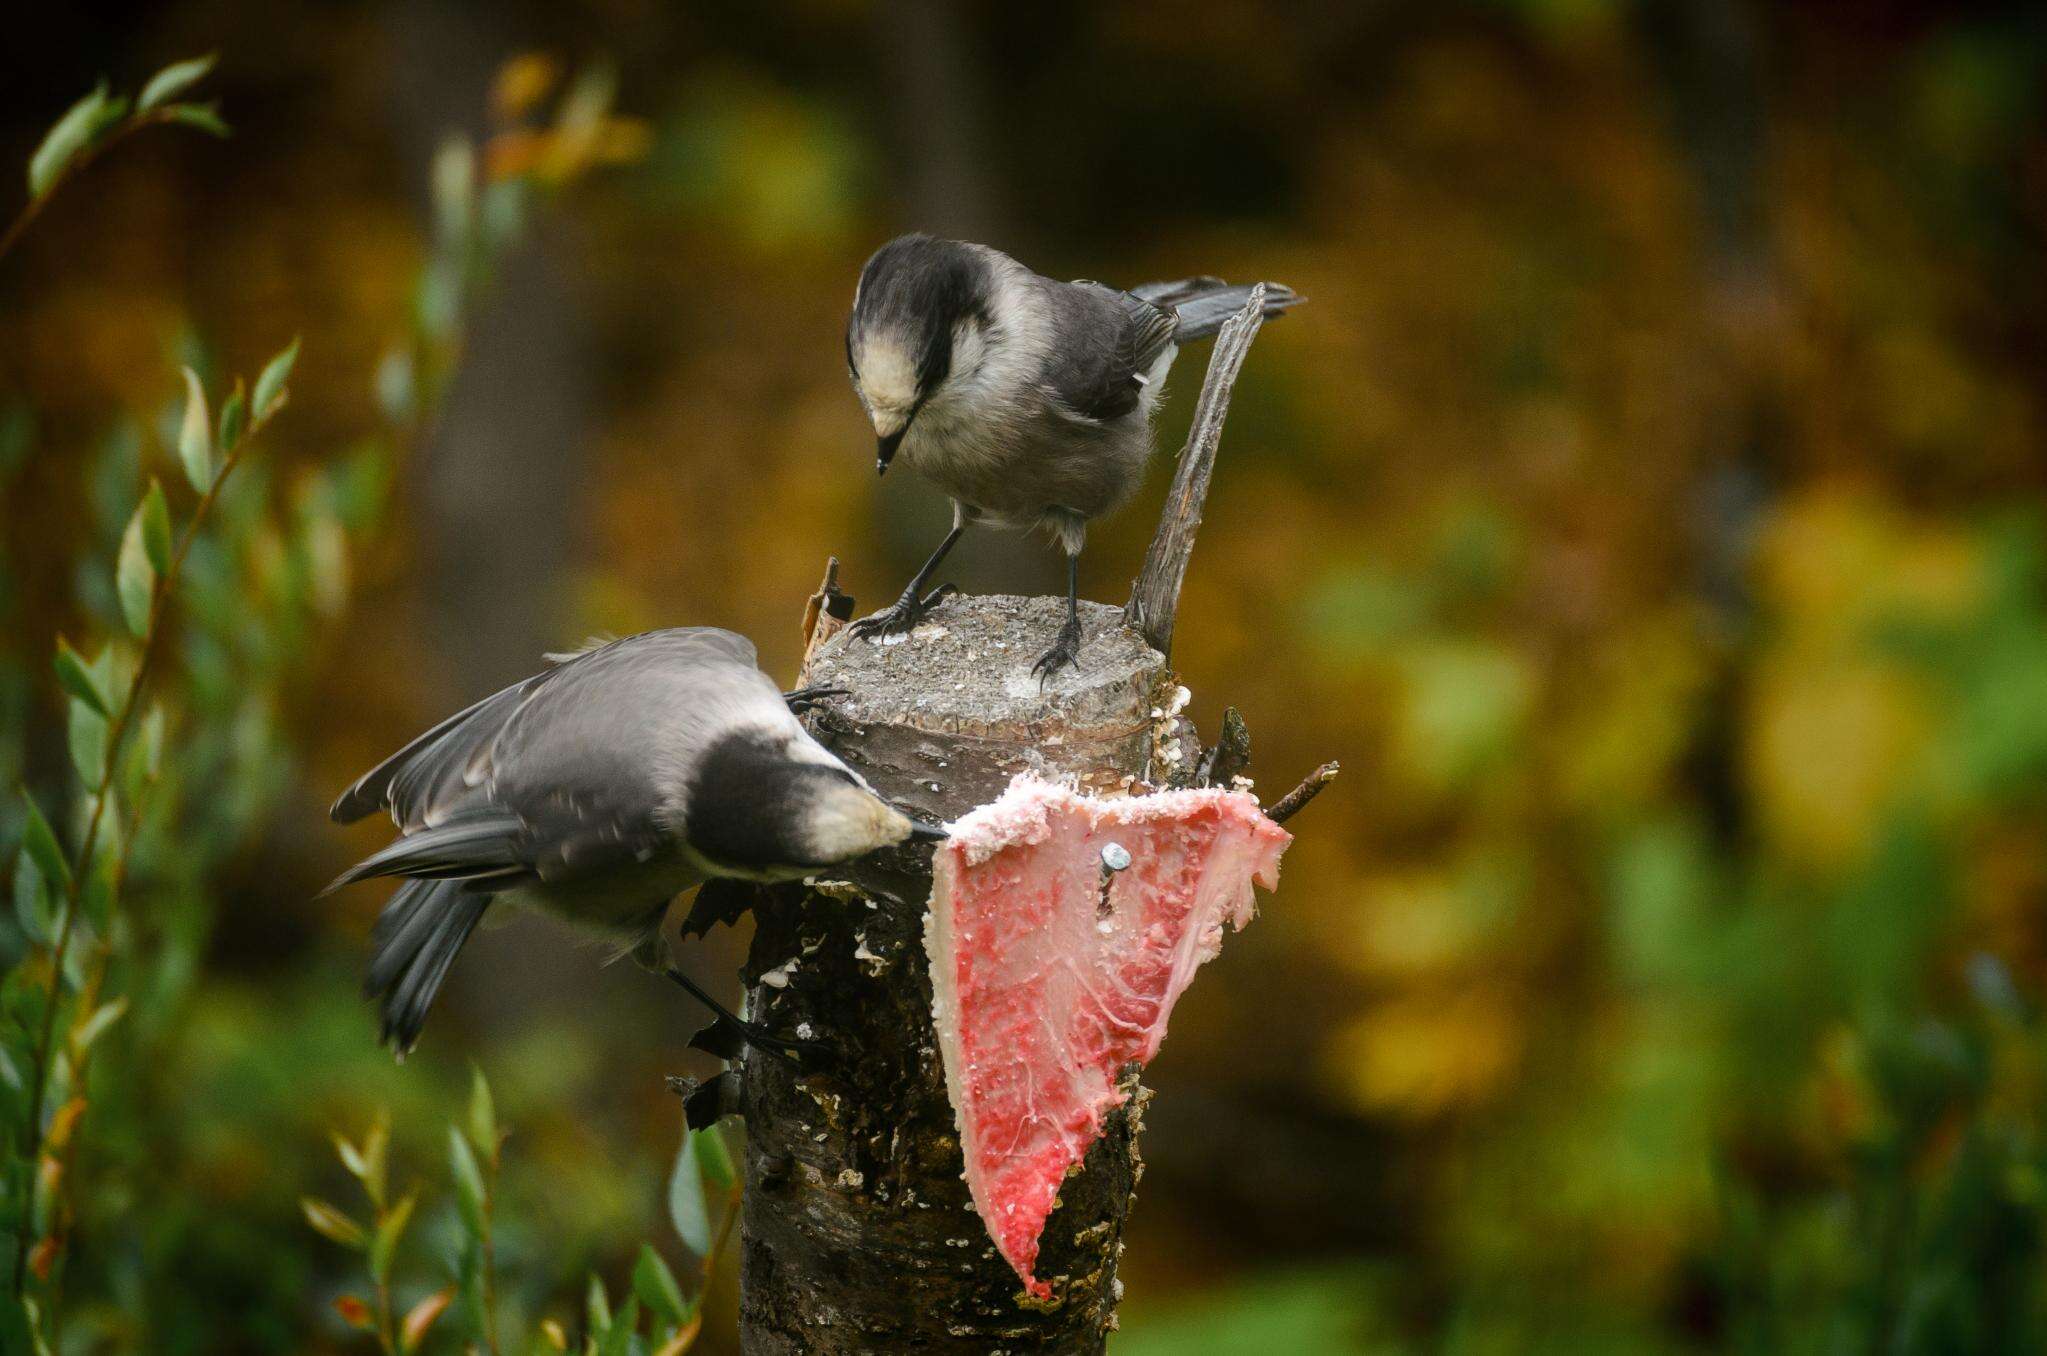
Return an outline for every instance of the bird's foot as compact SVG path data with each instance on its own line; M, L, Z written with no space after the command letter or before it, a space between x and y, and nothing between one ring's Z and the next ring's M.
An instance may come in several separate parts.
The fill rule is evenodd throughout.
M850 695L851 689L825 685L814 685L783 693L784 701L792 713L799 715L805 714L828 698Z
M736 1058L742 1047L750 1047L801 1070L810 1071L827 1066L831 1059L830 1046L806 1037L787 1036L737 1016L718 1002L679 969L668 968L666 976L685 989L714 1014L714 1022L694 1036L688 1045L728 1060Z
M831 1061L831 1049L825 1042L784 1035L726 1012L715 1017L711 1025L698 1032L689 1043L690 1047L708 1052L728 1061L737 1058L742 1047L749 1047L783 1062L800 1071L812 1071L826 1067Z
M1077 618L1069 618L1062 627L1052 646L1034 663L1032 672L1040 678L1041 688L1063 667L1077 667L1077 657L1081 641L1081 628Z
M947 597L958 591L956 585L947 582L919 600L913 593L906 593L887 609L852 623L849 629L854 638L909 632Z

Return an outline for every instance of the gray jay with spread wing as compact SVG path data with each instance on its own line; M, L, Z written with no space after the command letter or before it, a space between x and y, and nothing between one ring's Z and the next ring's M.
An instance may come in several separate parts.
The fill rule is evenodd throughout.
M1055 282L987 246L908 234L881 247L862 271L846 333L849 374L878 437L878 472L900 458L943 489L954 502L954 526L893 606L854 625L856 636L912 629L950 589L922 590L969 523L1050 533L1068 556L1068 616L1056 642L1035 664L1042 677L1074 662L1078 644L1077 563L1089 522L1122 506L1138 489L1152 445L1151 415L1180 345L1212 336L1247 302L1254 288L1202 277L1119 290L1095 282ZM1300 301L1290 289L1268 282L1263 312L1275 315Z
M405 877L376 924L366 991L380 1000L384 1038L401 1054L412 1046L456 954L497 899L536 907L603 935L652 965L661 963L660 927L673 896L716 876L762 881L794 879L930 832L912 823L806 732L790 709L812 693L783 694L757 666L755 647L740 635L710 627L652 631L590 648L447 719L368 773L334 803L331 817L344 824L387 809L402 835L344 873L330 889L373 876Z

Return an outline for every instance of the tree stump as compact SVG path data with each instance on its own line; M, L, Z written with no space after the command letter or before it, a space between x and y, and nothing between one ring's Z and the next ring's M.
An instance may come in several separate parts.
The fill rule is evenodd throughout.
M811 1073L754 1050L744 1056L740 1101L747 1131L741 1326L748 1353L1100 1351L1115 1322L1121 1235L1139 1165L1133 1138L1142 1091L1113 1115L1047 1224L1038 1272L1054 1286L1053 1302L1031 1302L973 1210L935 1038L923 930L931 885L929 848L900 849L833 880L759 890L753 903L758 926L746 973L753 1016L776 1030L827 1042L831 1067ZM1029 666L1061 624L1060 599L952 598L915 634L890 645L838 635L813 652L801 681L852 690L813 717L817 736L889 798L932 820L951 820L998 796L1016 772L1029 769L1111 792L1169 768L1194 769L1193 744L1163 658L1123 625L1120 610L1084 603L1081 663L1040 690Z

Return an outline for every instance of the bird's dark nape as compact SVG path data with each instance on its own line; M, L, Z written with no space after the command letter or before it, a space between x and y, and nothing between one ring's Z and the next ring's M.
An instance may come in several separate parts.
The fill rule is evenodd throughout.
M491 903L493 896L464 890L461 882L449 880L408 880L395 892L373 929L374 953L364 984L365 996L380 1000L381 1038L401 1057L416 1043L426 1017L455 958Z

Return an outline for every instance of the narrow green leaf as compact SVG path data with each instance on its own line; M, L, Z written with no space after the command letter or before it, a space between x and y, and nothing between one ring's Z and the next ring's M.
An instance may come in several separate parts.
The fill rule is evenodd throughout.
M686 1131L675 1159L668 1187L668 1203L670 1219L683 1242L698 1256L708 1255L711 1247L711 1221L703 1180L692 1146L692 1135Z
M231 129L219 115L217 103L201 104L173 104L164 109L166 116L176 123L194 128L224 139L231 135Z
M484 1161L495 1163L499 1145L493 1098L489 1085L480 1065L472 1064L472 1086L468 1109L466 1129L472 1146Z
M454 1179L461 1214L472 1236L481 1240L487 1233L486 1208L486 1187L475 1157L459 1126L450 1125L449 1130L451 1172Z
M737 1184L737 1174L725 1138L716 1125L689 1132L698 1164L709 1184L721 1190L729 1190Z
M105 124L108 112L113 105L109 99L107 85L103 82L90 93L74 104L48 131L31 158L28 171L29 194L32 199L41 197L53 184L76 155L88 146Z
M643 1244L632 1274L633 1291L649 1311L671 1324L680 1324L686 1319L686 1301L669 1267L650 1244Z
M59 636L53 663L58 681L64 691L77 698L103 718L111 715L106 697L100 690L89 667L64 637Z
M634 1348L639 1317L640 1303L636 1296L628 1295L619 1310L600 1348L601 1356L630 1356Z
M409 1222L417 1201L416 1195L408 1195L397 1203L378 1223L369 1250L369 1263L372 1276L380 1285L388 1280L395 1250Z
M138 112L146 112L183 93L209 73L217 61L216 53L175 63L162 69L146 84L137 100L136 107Z
M233 449L241 440L247 421L247 405L242 384L238 379L235 388L223 406L219 419L218 446L223 452Z
M124 618L132 634L139 638L146 637L157 576L145 539L144 510L140 505L124 532L117 561L116 576L117 595Z
M366 1193L379 1210L383 1210L387 1189L387 1171L390 1128L388 1110L380 1109L365 1135L361 1145L362 1172L358 1175Z
M119 1020L128 1009L129 1001L124 995L101 1005L73 1031L71 1039L75 1050L82 1053Z
M26 809L24 828L23 848L31 858L44 880L57 888L59 893L68 893L72 882L72 872L52 828L34 799L24 790L22 794Z
M586 1293L586 1325L592 1335L602 1338L609 1331L613 1318L611 1307L603 1282L596 1274L591 1273Z
M162 758L165 741L166 717L162 704L154 704L143 718L140 727L140 746L144 751L144 766L147 777L152 781L161 774Z
M286 384L293 370L300 347L300 339L295 337L291 343L270 360L257 379L251 397L251 407L258 419L269 417L285 393Z
M143 541L150 563L160 575L169 572L173 547L172 532L167 502L160 482L153 476L138 511L143 519Z
M13 900L16 917L28 938L38 944L48 944L54 932L55 904L45 879L32 854L24 851L17 856L13 886Z
M317 1233L342 1246L357 1249L364 1248L367 1238L363 1227L340 1209L319 1198L307 1196L301 1198L301 1208L307 1222Z
M214 454L207 400L203 385L195 372L188 366L183 369L187 390L187 401L179 438L179 456L189 482L194 490L203 494L211 485L214 473Z
M109 720L78 699L67 700L67 743L74 767L83 783L89 787L96 787L105 770Z
M365 1175L365 1163L359 1148L339 1133L333 1131L331 1138L340 1159L349 1173L359 1180Z

